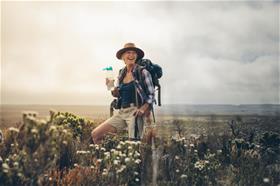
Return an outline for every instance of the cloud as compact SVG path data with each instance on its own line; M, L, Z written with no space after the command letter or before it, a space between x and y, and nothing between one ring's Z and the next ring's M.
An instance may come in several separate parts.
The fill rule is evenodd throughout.
M240 2L93 2L2 2L1 44L2 55L1 68L1 94L3 103L41 103L47 100L51 103L71 104L71 99L76 95L74 103L86 104L108 104L111 98L104 85L104 75L101 68L111 65L115 70L115 76L124 63L115 58L115 53L126 42L134 42L145 51L146 57L159 64L163 67L164 75L161 80L163 92L162 103L234 103L279 103L279 3L267 2L245 2Z

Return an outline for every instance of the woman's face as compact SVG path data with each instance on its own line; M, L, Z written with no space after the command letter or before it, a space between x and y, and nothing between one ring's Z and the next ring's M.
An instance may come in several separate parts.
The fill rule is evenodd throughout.
M137 57L137 53L135 51L131 50L128 51L127 51L122 55L122 59L123 59L126 65L134 64L136 61Z

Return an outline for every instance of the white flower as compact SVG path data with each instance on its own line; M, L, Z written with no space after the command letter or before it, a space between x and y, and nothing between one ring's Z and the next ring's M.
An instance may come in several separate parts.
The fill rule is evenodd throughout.
M139 157L141 154L137 151L135 151L134 157Z
M127 157L126 159L125 157L125 162L129 162L130 160L131 159Z
M38 133L38 130L34 128L31 130L31 133L36 134Z
M55 126L51 126L50 128L51 132L53 130L57 130L57 127Z
M180 159L179 156L176 155L175 158L176 160Z
M118 156L120 152L116 150L112 153L117 156L117 154Z
M69 132L65 129L63 129L62 132L66 134Z
M91 169L94 169L94 166L90 166Z
M102 162L102 159L97 159L97 162L100 163Z
M269 178L263 178L263 182L265 183L269 183L270 179L269 181Z
M107 158L111 157L110 156L110 152L105 152L104 154L106 157Z
M188 146L193 147L194 147L194 144L191 144Z
M132 156L134 154L131 152L127 155Z
M118 165L119 161L118 160L114 160L113 163L114 165Z
M2 165L3 169L9 169L10 168L8 164L7 163L3 163Z
M136 159L135 162L136 164L140 164L141 162L141 160L140 159Z
M182 173L181 178L187 178L187 175L183 174Z
M176 169L177 174L179 171L179 169Z
M139 178L135 178L135 181L138 182L140 181Z
M76 163L75 162L74 167L78 167L78 164Z
M14 162L13 164L16 168L19 164L18 162Z
M120 144L115 148L120 149L121 149L121 145Z
M115 149L111 149L111 151L113 154L116 150Z
M127 148L130 150L133 148L130 146Z
M20 130L14 127L11 127L7 130L12 131L18 133L19 131Z
M94 144L90 144L89 147L93 148L94 146Z
M100 150L105 152L106 150L103 146Z
M134 174L135 175L139 175L139 173L135 171Z

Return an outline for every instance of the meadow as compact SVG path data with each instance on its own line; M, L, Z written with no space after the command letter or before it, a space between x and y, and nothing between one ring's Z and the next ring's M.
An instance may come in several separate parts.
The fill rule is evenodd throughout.
M1 110L0 166L0 185L280 185L280 179L280 117L276 115L203 115L189 116L157 115L155 124L146 128L144 140L139 141L128 140L125 129L120 135L108 134L101 145L92 144L90 138L90 132L108 116L105 108L87 108L87 113L76 108L68 109L57 107L53 110L37 107L23 108L7 110L7 108Z

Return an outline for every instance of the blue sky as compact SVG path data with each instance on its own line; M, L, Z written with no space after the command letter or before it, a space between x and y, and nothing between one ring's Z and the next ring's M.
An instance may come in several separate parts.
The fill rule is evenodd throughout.
M109 65L113 66L116 75L119 68L123 67L123 62L116 59L114 54L127 42L133 42L145 51L145 57L162 66L164 71L164 76L160 81L162 85L162 104L242 104L279 103L279 3L275 2L231 1L218 1L178 2L163 2L26 2L1 2L1 104L108 104L112 98L104 85L104 75L101 69Z

